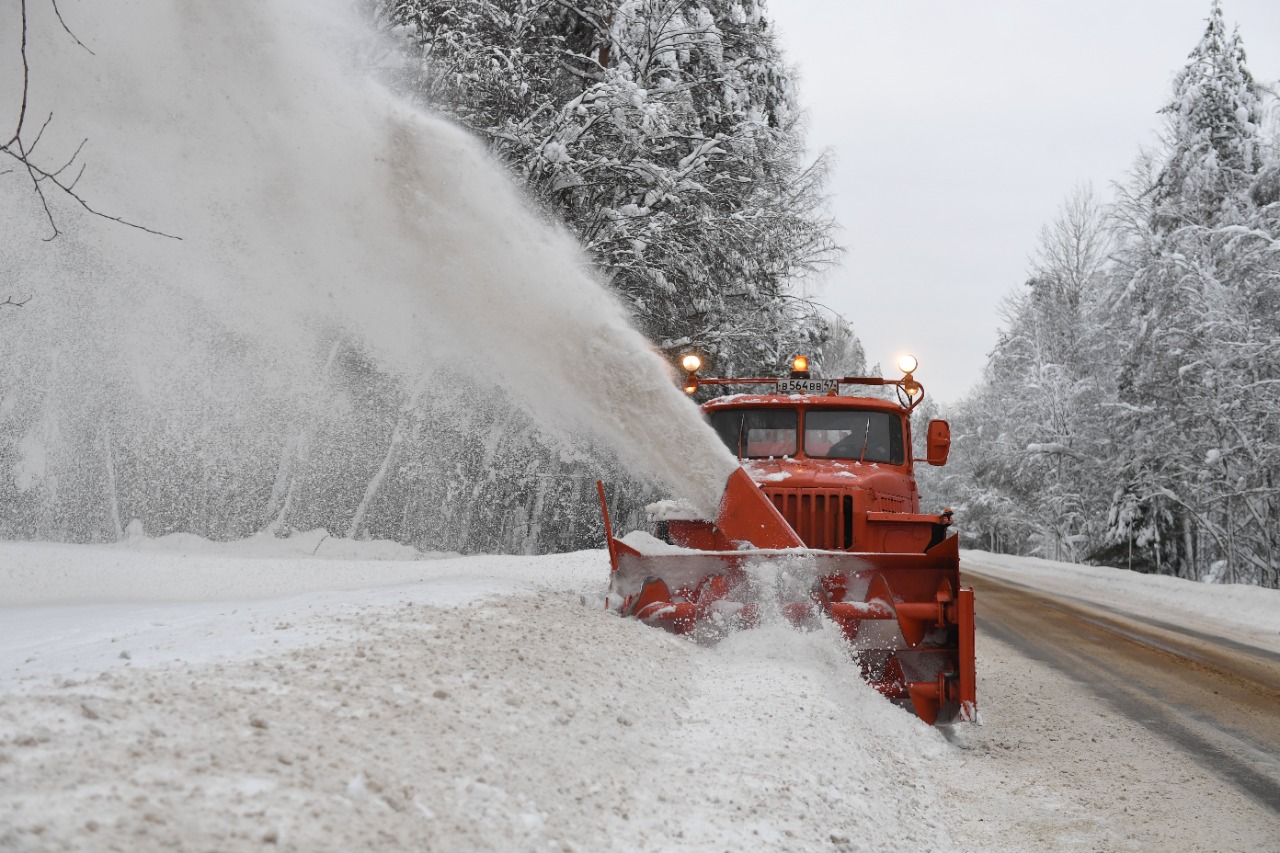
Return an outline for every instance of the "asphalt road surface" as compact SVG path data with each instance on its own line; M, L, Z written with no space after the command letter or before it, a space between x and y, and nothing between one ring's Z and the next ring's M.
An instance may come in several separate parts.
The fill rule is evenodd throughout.
M1063 599L965 569L964 580L975 588L978 630L1051 667L1080 684L1118 714L1135 722L1265 809L1280 817L1280 655L1199 633L1161 619L1158 613L1138 618L1077 601Z

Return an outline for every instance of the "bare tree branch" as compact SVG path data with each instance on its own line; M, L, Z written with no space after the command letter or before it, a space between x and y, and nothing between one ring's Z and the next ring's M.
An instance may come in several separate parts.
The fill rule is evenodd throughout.
M66 33L82 48L91 55L97 55L79 40L65 22L62 16L56 0L50 0L52 6L60 24ZM24 5L25 7L25 0L23 0Z
M21 98L15 130L11 138L0 145L0 152L14 160L31 181L32 188L38 197L51 231L45 241L51 241L61 233L51 207L45 184L61 192L90 214L148 233L173 239L181 238L104 212L91 205L75 188L86 169L83 163L69 183L61 175L74 164L87 144L88 138L82 140L73 153L60 167L39 165L34 159L36 150L53 118L51 111L29 143L23 137L28 109L28 99L31 81L28 57L28 15L27 0L20 0L21 35L20 52L22 71ZM76 44L93 56L93 51L83 44L67 25L55 0L49 0L60 25ZM1 177L17 170L11 168L0 172Z

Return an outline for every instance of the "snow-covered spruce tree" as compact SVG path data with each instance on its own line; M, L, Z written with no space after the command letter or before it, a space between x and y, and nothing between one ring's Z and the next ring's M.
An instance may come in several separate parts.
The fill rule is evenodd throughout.
M1118 254L1115 335L1123 342L1120 405L1114 422L1121 477L1110 511L1112 551L1138 540L1143 558L1162 572L1275 584L1277 547L1273 522L1259 522L1275 513L1274 481L1280 460L1268 453L1274 357L1276 266L1274 225L1254 198L1268 154L1261 128L1261 96L1246 66L1239 34L1226 35L1219 3L1214 3L1204 35L1175 81L1173 101L1166 109L1166 151L1140 163L1116 206L1118 233L1125 248Z
M795 281L834 259L833 226L822 207L826 160L807 166L789 78L760 3L719 0L636 0L632 2L515 2L511 0L400 0L370 3L385 27L408 44L410 60L390 73L394 87L470 129L504 162L543 211L578 236L590 260L655 345L674 353L692 346L706 351L718 372L777 372L798 350L817 354L830 333L810 303L791 290ZM466 550L555 550L600 544L600 528L592 483L597 475L612 483L611 508L619 522L653 497L649 487L602 467L603 454L588 457L541 438L524 417L500 406L462 416L466 430L447 427L453 413L426 399L414 403L413 427L387 446L387 476L373 472L361 521L369 535L411 536L424 547ZM454 434L445 471L426 435Z
M791 291L796 280L834 260L833 225L824 208L825 161L803 166L803 144L789 77L761 3L754 0L597 0L580 4L502 0L401 0L381 6L380 14L411 41L417 61L401 72L397 85L476 132L517 174L531 195L575 233L602 274L630 308L641 330L659 345L703 347L727 370L774 369L797 348L813 342L814 311Z
M1224 579L1275 583L1275 552L1276 474L1280 469L1276 438L1278 404L1277 304L1280 270L1275 251L1277 230L1263 212L1243 205L1237 222L1212 226L1185 226L1173 235L1160 236L1133 218L1123 235L1132 242L1118 257L1115 334L1124 342L1118 413L1112 422L1121 477L1112 512L1114 545L1135 536L1151 545L1168 569L1193 578L1209 573Z
M1240 214L1240 193L1251 184L1260 166L1259 132L1261 121L1260 91L1245 64L1245 52L1238 31L1227 34L1220 1L1214 0L1205 32L1174 81L1173 99L1161 110L1167 120L1164 143L1168 151L1153 188L1153 226L1166 233L1187 225L1212 225Z

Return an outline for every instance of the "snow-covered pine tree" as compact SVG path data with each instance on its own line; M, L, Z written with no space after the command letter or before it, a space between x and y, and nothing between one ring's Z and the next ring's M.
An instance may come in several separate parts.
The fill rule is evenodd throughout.
M381 6L381 15L410 40L417 60L397 84L476 132L516 172L532 195L580 238L589 255L653 341L695 344L712 353L724 369L768 370L819 335L812 309L792 291L796 279L834 260L833 223L824 208L825 160L805 166L801 132L789 75L760 0L600 0L579 4L502 0L401 0Z
M826 327L793 284L834 259L833 224L824 209L825 158L807 166L790 80L762 5L754 0L590 0L572 4L554 0L368 0L386 29L408 46L410 60L389 70L392 86L467 127L483 140L551 219L560 221L579 238L592 262L652 340L666 350L697 346L710 354L717 371L776 371L798 350L815 353L826 339ZM396 459L360 521L374 535L419 535L428 547L499 550L575 548L599 541L597 510L587 485L600 474L616 486L625 473L600 470L598 457L588 472L538 436L519 414L497 408L468 419L449 470L439 470L416 429L401 429ZM627 482L611 500L613 513L624 516L652 498L645 484ZM448 420L430 400L422 400L412 416L416 424ZM473 531L465 514L496 513ZM444 511L429 495L449 494Z
M1241 191L1250 186L1261 164L1259 145L1261 110L1259 89L1245 64L1245 52L1238 30L1227 33L1220 0L1213 1L1204 35L1188 56L1188 62L1175 78L1172 101L1164 107L1167 154L1154 186L1154 223L1161 231L1170 232L1185 224L1211 225L1238 214Z
M1238 33L1227 34L1220 3L1214 1L1204 35L1175 79L1173 100L1164 110L1167 119L1164 154L1145 159L1116 205L1121 239L1115 334L1123 342L1120 409L1114 423L1123 476L1110 513L1113 542L1140 540L1159 569L1195 577L1208 573L1230 580L1262 577L1271 571L1244 540L1272 535L1253 528L1259 494L1247 486L1251 472L1266 475L1269 465L1249 456L1257 438L1250 423L1258 398L1255 384L1240 379L1257 369L1250 357L1261 332L1252 307L1275 283L1263 284L1265 263L1256 251L1274 238L1256 228L1257 208L1250 194L1268 155L1263 144L1260 93L1244 61L1244 49Z

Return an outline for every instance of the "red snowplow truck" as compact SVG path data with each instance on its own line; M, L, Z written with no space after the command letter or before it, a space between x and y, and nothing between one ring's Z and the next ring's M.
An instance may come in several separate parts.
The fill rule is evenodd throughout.
M711 385L745 386L752 392L712 398L701 407L710 424L741 463L730 476L715 519L701 518L672 501L651 506L658 536L636 531L621 540L613 537L602 485L599 489L612 569L608 602L620 613L680 634L712 636L779 616L803 627L829 618L851 644L863 678L884 695L930 724L972 720L976 712L973 591L960 586L957 539L948 535L952 513L921 514L914 464L945 465L951 439L946 421L929 422L924 459L912 459L911 412L923 399L924 389L914 378L915 358L901 359L902 379L870 377L814 378L803 355L796 358L788 378L703 378L699 356L686 355L686 393ZM893 388L897 400L841 394L853 385Z

